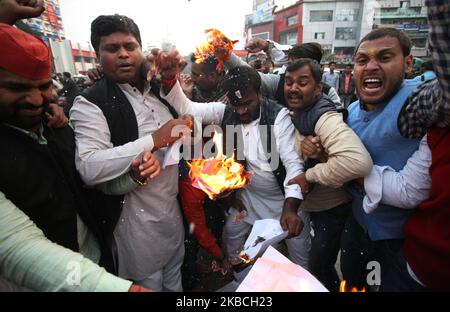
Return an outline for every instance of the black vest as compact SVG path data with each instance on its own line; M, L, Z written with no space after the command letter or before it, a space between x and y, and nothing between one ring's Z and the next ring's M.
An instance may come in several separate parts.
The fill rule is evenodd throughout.
M279 113L284 108L274 101L266 98L263 98L260 104L261 113L260 126L266 126L267 132L261 131L261 142L267 142L267 145L263 147L269 162L271 161L272 143L276 141L276 138L273 130L273 126ZM233 143L233 147L227 149L226 143L227 141L227 136L231 135L227 133L227 125L237 126L240 124L234 113L233 113L227 105L221 126L224 132L224 154L228 151L233 152L236 159L244 159L243 150L243 146L237 146L238 142L243 142L243 137L239 141L237 136L243 136L241 131L234 132L234 137L232 141ZM278 167L272 171L284 196L284 183L286 176L286 169L279 158ZM228 158L232 155L227 154ZM245 160L241 163L245 164Z
M31 219L44 233L49 240L74 251L78 251L77 214L94 234L99 241L102 253L101 265L109 269L112 262L111 254L106 245L95 219L91 212L90 199L82 186L82 182L75 167L75 143L72 129L68 127L60 129L50 129L44 126L44 136L47 140L48 145L41 145L27 135L15 129L0 124L0 141L3 146L0 156L0 188L5 195L9 199Z
M90 102L98 106L102 111L107 121L111 137L111 141L115 147L124 145L138 139L138 128L136 116L131 104L117 84L104 77L103 79L81 94ZM102 194L95 196L96 206L96 214L100 221L103 233L107 238L110 243L112 243L113 233L122 211L124 196L113 196ZM174 118L178 118L178 115L171 105L160 96L160 83L154 79L151 83L151 90L156 97L165 105L166 105Z
M321 96L317 102L301 111L301 113L291 119L296 129L304 136L316 136L315 129L316 124L322 115L328 112L334 111L343 113L344 122L348 116L348 111L345 109L337 109L335 105L329 97L322 93ZM315 166L319 162L315 160L309 159L305 164L305 171Z

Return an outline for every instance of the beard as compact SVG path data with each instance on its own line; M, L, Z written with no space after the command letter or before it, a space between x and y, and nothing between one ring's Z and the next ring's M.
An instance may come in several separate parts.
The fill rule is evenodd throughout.
M42 123L46 111L47 111L49 104L49 100L45 99L40 107L36 107L36 106L26 102L13 105L12 110L4 109L6 106L0 102L0 121L3 123L7 123L13 126L26 130L34 129L34 128ZM39 111L37 110L41 110L40 113L33 114L33 112Z

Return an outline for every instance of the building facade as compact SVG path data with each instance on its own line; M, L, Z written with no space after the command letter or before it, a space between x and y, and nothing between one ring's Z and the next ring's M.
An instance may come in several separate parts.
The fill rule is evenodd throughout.
M58 0L45 0L45 9L44 13L40 16L36 18L25 20L24 22L29 26L36 32L40 34L42 39L46 42L50 41L58 41L65 40L66 38L62 21L60 7Z
M375 9L374 22L373 28L391 27L399 29L407 33L413 44L412 54L417 57L423 57L427 58L429 56L427 39L428 35L427 15L426 8L424 4L425 0L379 0Z
M302 17L303 19L302 9L303 7L301 1L280 10L277 9L274 13L274 36L275 40L281 44L292 45L297 44L301 44L303 40L303 32Z
M350 1L310 0L305 0L303 3L303 42L317 42L321 44L324 51L325 60L330 61L332 60L341 63L351 63L356 46L361 36L361 27L364 1Z

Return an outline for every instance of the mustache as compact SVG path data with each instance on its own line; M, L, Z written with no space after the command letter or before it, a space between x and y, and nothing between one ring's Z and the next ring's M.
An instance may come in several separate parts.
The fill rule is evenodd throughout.
M20 103L15 107L15 111L26 110L37 110L41 108L47 109L50 103L51 102L47 99L44 99L41 106L37 106L27 102Z
M293 95L297 96L301 99L302 99L305 97L301 94L296 92L292 92L287 94L289 95L287 96L292 96Z

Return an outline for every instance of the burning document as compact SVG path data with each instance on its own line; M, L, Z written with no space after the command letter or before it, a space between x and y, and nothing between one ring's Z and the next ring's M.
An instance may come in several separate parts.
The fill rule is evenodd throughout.
M271 219L267 219L263 220L259 220L254 223L252 230L247 240L241 253L241 258L252 260L262 255L266 251L269 246L277 244L288 236L288 232L283 230L281 227L279 220Z
M194 160L189 163L191 180L193 186L205 192L212 201L218 196L229 191L244 188L250 181L251 174L245 171L245 167L241 164L232 158L226 158L223 154L223 138L222 134L215 133L213 140L217 148L218 153L216 158Z
M250 271L237 290L237 292L327 292L327 290L314 276L300 266L293 263L274 248L270 246L260 259L257 260Z

